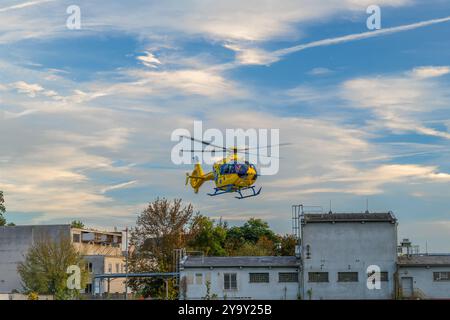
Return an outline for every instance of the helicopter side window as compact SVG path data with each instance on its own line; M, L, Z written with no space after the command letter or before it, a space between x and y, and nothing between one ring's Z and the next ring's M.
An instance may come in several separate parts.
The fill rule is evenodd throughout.
M221 166L220 171L221 174L228 174L228 166L229 165L225 164Z
M248 170L248 166L245 164L239 164L237 165L236 166L236 173L241 176L244 175L246 175Z

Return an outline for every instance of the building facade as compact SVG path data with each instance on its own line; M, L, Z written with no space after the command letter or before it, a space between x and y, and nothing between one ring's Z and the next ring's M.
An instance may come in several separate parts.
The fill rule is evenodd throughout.
M202 299L206 297L220 299L310 299L314 300L327 299L450 299L450 254L419 254L419 246L413 246L409 240L405 239L397 246L397 220L393 213L352 213L302 214L300 218L300 243L297 257L186 257L180 266L182 299Z
M0 227L0 293L4 293L21 292L23 288L17 269L19 263L23 261L29 249L40 239L47 238L55 239L62 236L70 237L70 225L47 225L45 226L4 226Z
M359 214L337 213L327 214L304 214L301 218L301 258L302 263L301 296L305 299L391 299L395 297L395 279L397 255L397 221L393 213L363 213ZM373 265L379 268L381 283L381 289L370 289L367 283L368 275L373 269Z
M65 237L70 239L76 250L82 254L87 265L86 266L91 275L90 280L86 287L83 291L90 294L95 292L92 279L95 274L116 273L117 270L124 271L124 256L122 252L122 232L105 232L96 230L72 228L70 225L35 225L33 226L8 226L0 227L0 293L23 292L23 287L17 268L20 262L24 261L26 255L28 251L34 244L43 239L57 240ZM120 279L111 279L105 287L110 291L105 291L111 293L121 293L125 292L124 280Z
M94 283L93 276L100 274L116 274L125 272L125 260L122 248L122 232L110 232L88 229L71 228L71 232L72 242L74 246L83 256L87 264L87 268L91 275L85 291L88 294L113 293L125 293L125 279L109 279L100 284Z
M239 299L294 300L299 298L299 289L298 282L300 261L295 257L208 257L188 256L183 259L180 270L180 299L204 299L208 297L214 299Z
M450 299L450 254L415 254L413 255L404 255L399 257L398 264L398 281L399 287L398 294L398 298L432 299Z

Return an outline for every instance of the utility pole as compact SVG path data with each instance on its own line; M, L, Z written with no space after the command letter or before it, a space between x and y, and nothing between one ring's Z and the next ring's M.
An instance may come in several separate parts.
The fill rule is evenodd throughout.
M126 227L125 231L126 235L125 236L126 240L125 241L126 251L125 255L126 253L125 259L126 257L125 267L125 271L126 275L125 280L126 278L125 285L125 300L127 300L128 296L128 258L129 254L128 239L128 227Z

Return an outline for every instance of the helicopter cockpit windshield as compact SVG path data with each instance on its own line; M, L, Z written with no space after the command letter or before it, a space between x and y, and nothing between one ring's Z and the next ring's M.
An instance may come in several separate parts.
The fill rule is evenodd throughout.
M220 171L221 174L238 174L239 176L243 176L247 175L247 174L249 167L253 168L256 173L256 169L253 164L235 163L233 164L225 164L221 166Z

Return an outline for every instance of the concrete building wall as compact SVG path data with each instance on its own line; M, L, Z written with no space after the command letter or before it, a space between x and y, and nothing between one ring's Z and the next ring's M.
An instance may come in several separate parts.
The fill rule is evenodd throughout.
M22 290L22 284L17 269L18 264L23 260L29 249L35 242L42 238L47 237L51 239L55 239L61 236L65 236L70 237L70 225L53 225L51 226L8 226L0 227L0 293L10 293L15 290L20 291Z
M297 282L286 282L280 283L278 277L279 272L299 273L297 268L237 268L216 268L212 269L202 268L187 268L181 272L181 279L185 278L186 284L186 299L200 299L204 298L207 292L206 285L206 281L211 282L210 291L210 295L215 294L218 299L251 299L274 300L293 300L298 299L299 286ZM237 273L237 290L224 290L224 273ZM250 273L269 273L269 283L250 283ZM201 275L202 281L198 282L197 274Z
M423 299L450 299L450 281L435 281L433 275L434 272L450 272L450 267L410 267L400 266L398 274L400 288L403 293L404 291L403 297L408 299L409 292L409 288L404 288L401 286L408 286L412 284L412 292L415 297ZM411 278L413 279L406 279Z
M90 255L84 257L86 263L91 264L91 278L89 282L92 286L91 288L91 292L86 292L94 294L107 293L125 293L125 279L121 278L107 280L107 279L102 280L102 283L95 284L93 280L93 276L98 274L119 273L125 273L125 262L124 257L105 256L97 255Z
M92 263L92 274L99 274L109 273L109 265L111 265L112 273L120 273L124 272L124 259L121 247L121 233L117 233L87 230L73 228L69 225L37 225L35 226L14 226L0 227L0 293L10 293L13 291L22 291L22 286L20 277L17 271L18 264L23 261L25 256L30 248L40 239L47 238L54 240L62 237L66 237L70 239L75 249L83 255L85 260ZM107 241L100 243L95 241L83 242L79 236L76 242L75 234L81 235L81 233L94 233L101 236L107 236ZM110 280L109 287L111 293L120 292L124 292L123 280L119 279ZM121 272L117 272L117 263Z
M394 277L396 270L396 261L397 227L395 223L385 222L338 222L334 223L328 222L321 223L308 223L302 226L302 259L304 268L302 290L302 297L307 300L311 295L311 299L389 299L394 297ZM367 285L367 268L371 265L378 265L382 272L388 272L388 282L381 282L381 290L368 290ZM358 282L338 282L338 272L358 272ZM309 272L328 272L329 281L321 283L309 281Z
M105 257L105 273L119 273L125 273L125 262L123 257ZM125 293L125 281L122 277L117 279L111 279L107 285L106 283L105 291L109 293Z

